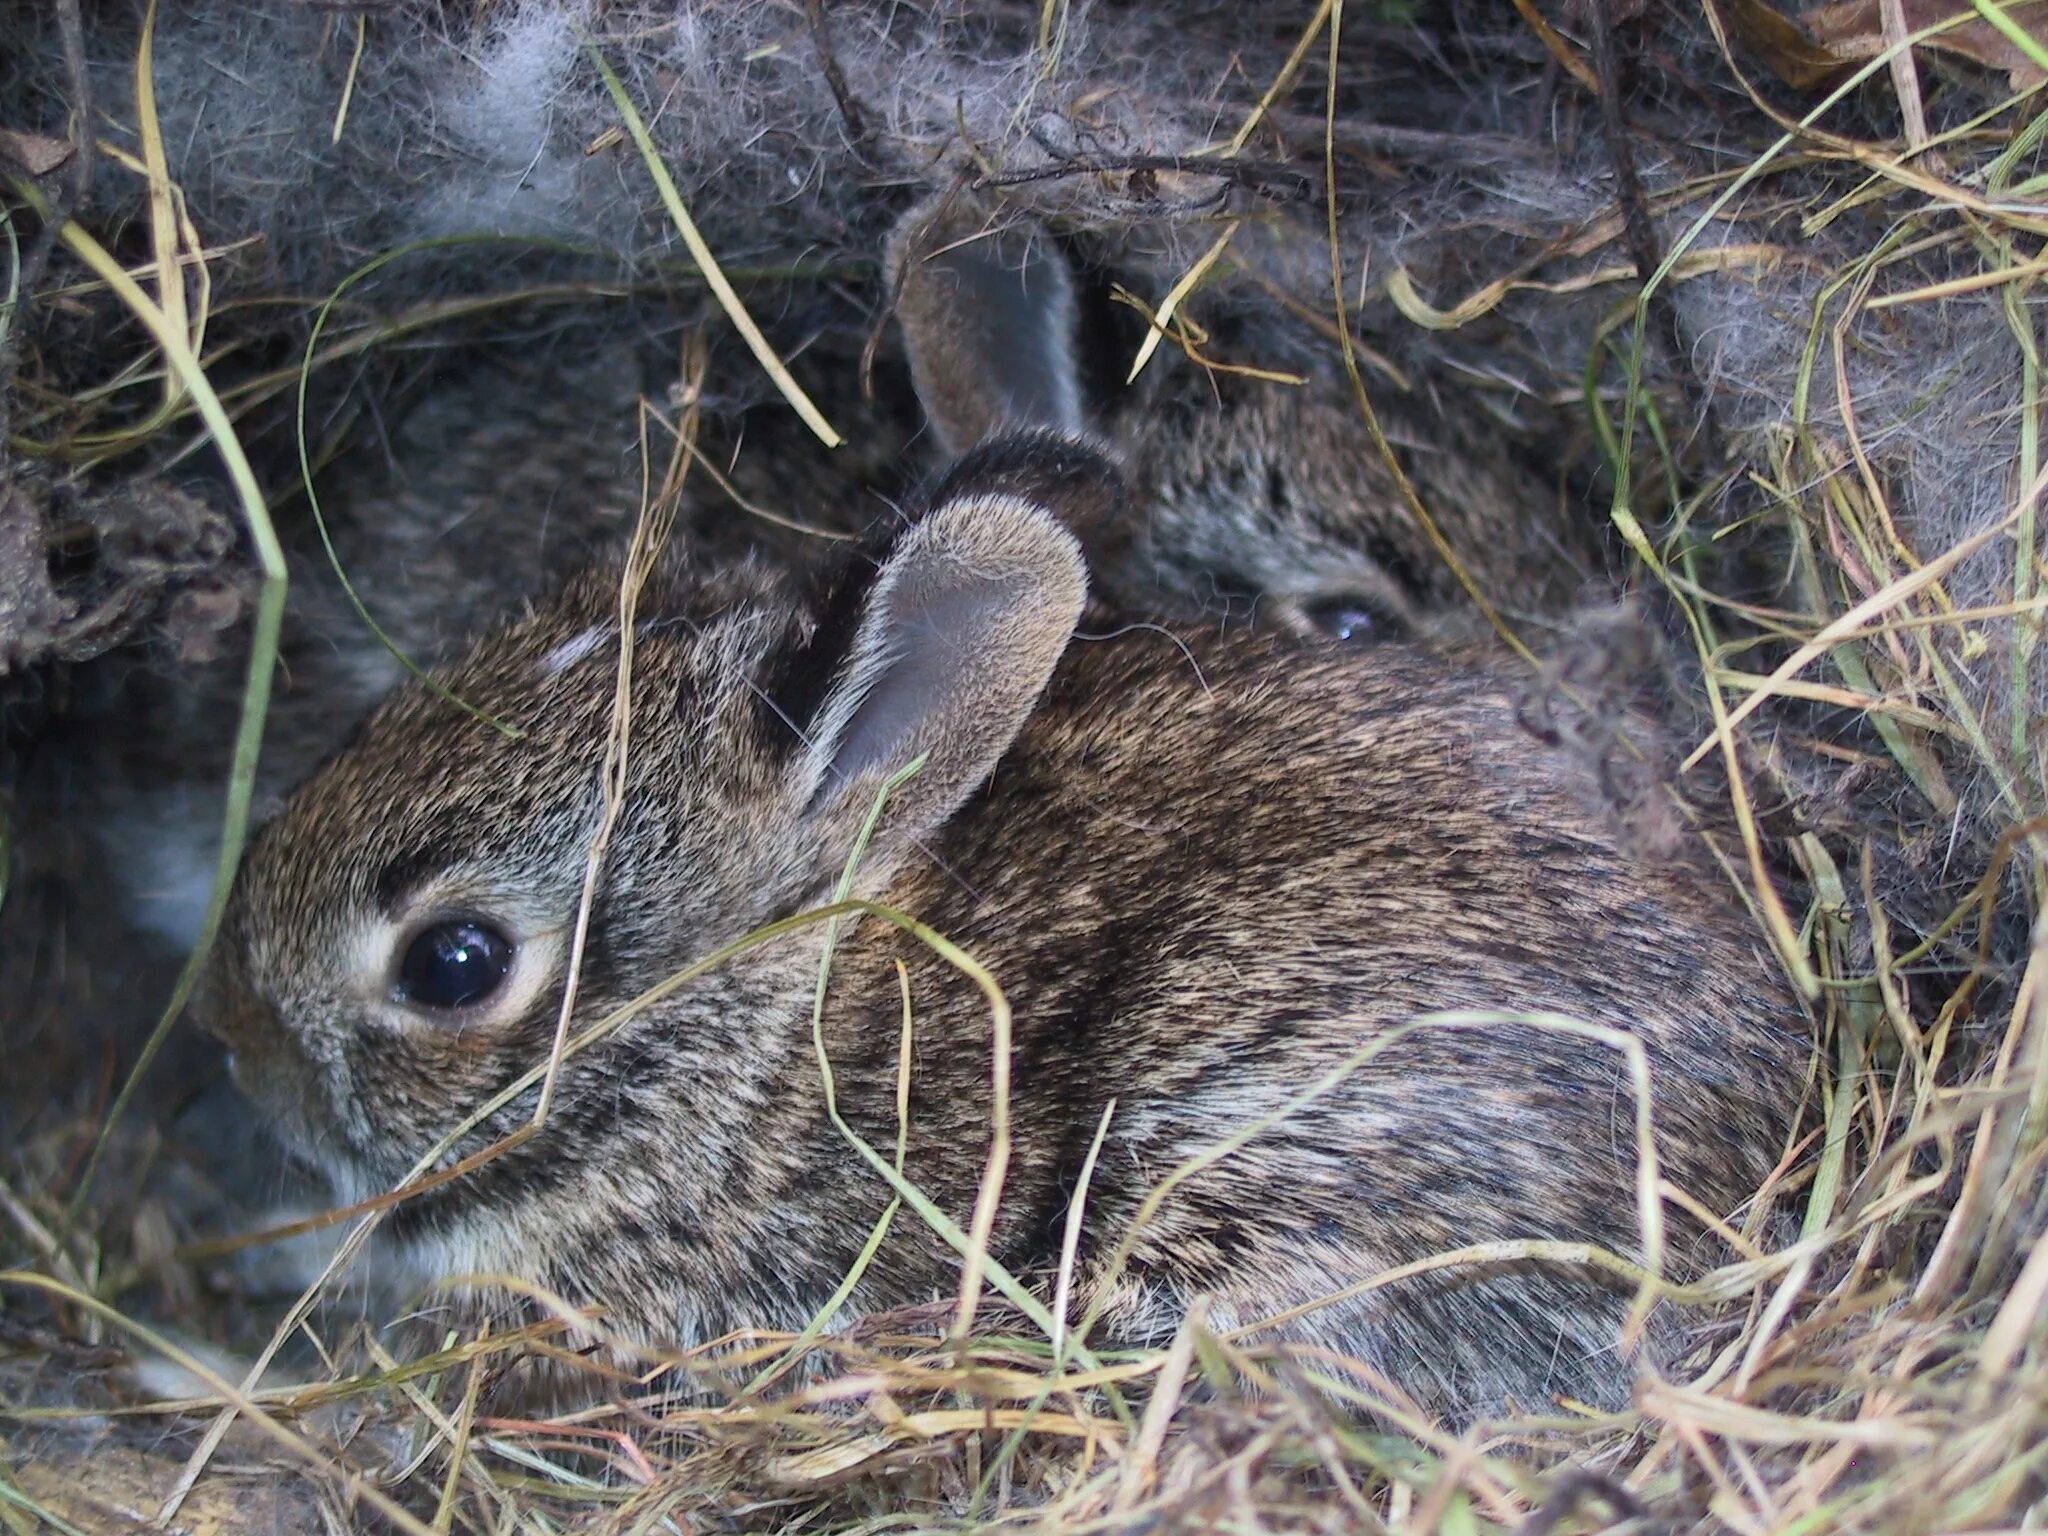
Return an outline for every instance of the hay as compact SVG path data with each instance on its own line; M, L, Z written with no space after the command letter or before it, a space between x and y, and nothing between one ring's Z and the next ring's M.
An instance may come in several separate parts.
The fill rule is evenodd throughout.
M2035 945L2048 815L2039 515L2042 114L2027 11L2000 33L1969 6L1844 7L1835 33L1800 33L1758 1L1314 7L1083 5L523 4L466 12L423 4L237 14L165 5L138 108L139 11L96 10L68 69L61 7L0 6L0 152L40 179L9 183L5 497L85 514L8 520L6 545L100 547L5 607L15 858L0 934L7 1062L0 1177L0 1527L100 1530L173 1506L193 1528L340 1529L369 1512L404 1530L886 1529L1915 1532L2037 1528L2048 1513L2048 945ZM439 1299L347 1288L273 1329L301 1280L335 1254L333 1226L297 1237L310 1263L210 1240L275 1222L237 1197L221 1100L182 1104L217 1068L178 1037L118 1122L107 1113L180 955L132 956L133 928L201 929L213 825L164 859L95 860L89 839L176 824L227 780L238 667L193 673L194 618L249 604L254 561L225 573L180 490L201 433L248 447L242 510L290 517L297 463L350 452L457 351L513 338L586 407L562 429L616 522L635 473L587 422L628 413L639 362L605 386L554 361L601 344L672 369L676 329L713 335L702 387L677 406L743 432L699 461L775 511L833 524L832 510L791 504L761 426L788 391L725 334L664 203L685 205L775 357L851 439L849 483L884 485L908 433L850 386L879 302L875 257L890 216L959 172L1006 190L1161 317L1155 371L1205 349L1234 363L1341 379L1319 188L1334 148L1336 269L1375 398L1395 380L1516 441L1617 531L1629 579L1668 628L1694 737L1683 788L1726 805L1728 863L1816 1000L1814 1116L1760 1205L1797 1211L1800 1233L1698 1282L1698 1351L1615 1418L1552 1403L1453 1435L1339 1363L1208 1330L1197 1312L1166 1349L1094 1356L997 1300L954 1337L955 1302L805 1335L728 1338L605 1380L603 1405L536 1419L497 1412L491 1386L533 1353L598 1376L549 1298L497 1334L434 1334ZM417 556L389 500L330 508L363 599L422 660L485 609L498 567L427 624L394 603ZM238 780L260 802L352 713L396 666L338 667L313 643L271 767ZM186 758L109 811L137 698ZM585 49L603 53L676 186L659 191ZM72 257L51 253L33 204L75 211ZM490 374L444 412L474 429L503 383ZM427 1317L426 1348L385 1328L408 1309ZM88 235L141 277L122 296ZM241 1380L267 1345L287 1386ZM108 148L77 148L82 93ZM893 1220L934 1219L907 1188Z

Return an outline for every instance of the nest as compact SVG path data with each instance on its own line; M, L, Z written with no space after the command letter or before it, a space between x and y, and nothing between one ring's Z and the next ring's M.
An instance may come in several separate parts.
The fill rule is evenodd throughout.
M0 1522L12 1530L127 1530L160 1512L190 1529L618 1531L880 1529L1899 1532L2032 1528L2048 1499L2048 974L2031 934L2044 872L2040 347L2047 27L2026 5L1836 4L1799 17L1759 0L1218 4L526 4L470 9L414 1L237 14L190 8L0 6L0 164L7 168L0 615L13 854L0 952L10 1084L0 1114ZM845 1333L734 1337L618 1370L572 1348L585 1319L538 1298L531 1323L395 1355L383 1298L329 1283L289 1308L265 1303L254 1215L188 1136L195 1116L236 1121L210 1088L219 1064L173 1029L194 967L123 939L79 779L127 729L126 699L229 700L194 767L241 826L263 785L235 748L239 670L191 682L239 621L275 642L279 522L299 518L300 475L370 439L460 353L711 335L694 401L737 422L763 410L870 419L821 387L873 351L883 231L918 196L966 182L1050 223L1128 297L1139 335L1221 367L1329 368L1348 334L1372 383L1480 414L1614 529L1626 581L1664 628L1693 745L1676 781L1726 807L1729 868L1812 1005L1815 1044L1808 1132L1757 1205L1798 1217L1788 1243L1732 1233L1740 1260L1670 1299L1703 1319L1695 1356L1613 1416L1558 1402L1452 1434L1369 1376L1211 1331L1197 1310L1168 1348L1080 1360L1000 1304L870 1317ZM535 1355L593 1376L604 1406L538 1419L497 1415L492 1386ZM1569 632L1530 637L1555 682L1587 681ZM885 462L901 447L876 425L846 451ZM281 1349L292 1386L249 1371Z

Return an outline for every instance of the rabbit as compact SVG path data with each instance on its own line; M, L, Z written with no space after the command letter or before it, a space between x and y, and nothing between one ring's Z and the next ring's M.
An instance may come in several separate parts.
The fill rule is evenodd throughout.
M925 923L988 967L1013 1009L1009 1160L989 1253L1048 1297L1081 1166L1106 1110L1106 1137L1085 1194L1074 1297L1099 1315L1089 1343L1160 1344L1199 1295L1215 1328L1250 1328L1398 1266L1475 1242L1552 1237L1639 1253L1630 1077L1609 1047L1505 1017L1478 1030L1419 1029L1176 1188L1145 1226L1130 1230L1148 1190L1248 1122L1279 1111L1366 1044L1429 1009L1554 1010L1631 1034L1649 1058L1660 1174L1715 1213L1737 1217L1786 1147L1800 1101L1805 1025L1756 932L1703 855L1649 868L1618 853L1589 773L1524 730L1499 676L1407 646L1331 647L1271 628L1147 625L1076 641L1089 578L1074 529L1123 515L1117 469L1086 440L1044 432L994 437L968 452L911 518L807 586L767 563L664 554L638 600L626 787L591 915L571 1028L578 1033L725 945L846 891ZM599 561L444 669L446 686L525 731L511 741L411 684L393 695L260 833L238 876L197 1015L231 1050L235 1079L348 1201L391 1188L446 1132L549 1054L592 836L619 659L617 564ZM601 1314L627 1340L687 1347L741 1328L800 1329L845 1278L887 1197L831 1122L811 1030L826 935L816 923L728 957L567 1058L542 1132L392 1210L385 1231L408 1274L511 1276ZM1412 1275L1289 1317L1263 1335L1331 1348L1448 1419L1569 1399L1618 1406L1636 1367L1616 1349L1628 1293L1595 1269L1508 1259ZM873 911L844 920L820 1013L840 1114L872 1147L894 1146L903 989L913 1018L905 1175L965 1228L990 1148L993 1036L984 994L921 941ZM906 1213L846 1299L840 1320L942 1296L960 1282L960 1256ZM456 1139L446 1160L472 1154L533 1116L533 1087ZM1709 1240L1673 1206L1675 1269ZM1670 1319L1653 1328L1653 1361L1679 1339Z
M1463 642L1485 629L1460 581L1415 517L1362 422L1348 379L1324 366L1294 386L1205 369L1163 345L1137 387L1089 412L1077 340L1080 306L1073 267L1047 229L1004 213L958 188L912 208L896 225L885 252L890 294L913 378L940 450L956 457L997 429L1033 426L1073 434L1094 424L1120 451L1137 494L1137 511L1118 526L1081 530L1101 596L1122 612L1266 620L1348 641L1408 637ZM1483 595L1516 618L1554 619L1581 600L1601 569L1600 547L1588 521L1565 516L1552 487L1470 419L1480 408L1466 399L1445 408L1398 396L1378 403L1379 417L1426 509Z

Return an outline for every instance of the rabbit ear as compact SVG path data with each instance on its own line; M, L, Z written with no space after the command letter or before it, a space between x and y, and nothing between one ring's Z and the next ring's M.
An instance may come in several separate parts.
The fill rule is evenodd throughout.
M1076 434L1083 428L1082 395L1074 348L1075 298L1068 261L1045 231L1025 221L989 227L970 204L916 209L900 223L888 244L888 267L916 390L946 452L959 456L1002 429L1038 428Z
M1056 465L1034 486L1018 474L975 476L971 459L951 478L931 512L899 535L864 588L836 604L845 619L827 615L803 664L814 675L829 666L794 767L803 814L835 847L866 816L885 780L921 758L919 771L892 792L881 836L893 848L927 833L948 818L996 766L1042 694L1082 612L1087 579L1080 547L1055 514L1061 496L1115 475L1106 460L1071 445L1026 445Z

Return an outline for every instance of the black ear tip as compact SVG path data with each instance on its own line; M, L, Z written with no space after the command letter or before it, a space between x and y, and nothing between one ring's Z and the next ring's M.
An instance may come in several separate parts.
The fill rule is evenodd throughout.
M1083 439L1057 432L1035 431L1005 434L981 443L954 463L927 501L934 508L956 498L978 495L1009 495L1043 506L1056 515L1067 528L1085 540L1097 530L1113 525L1124 504L1125 486L1119 467L1106 452Z

